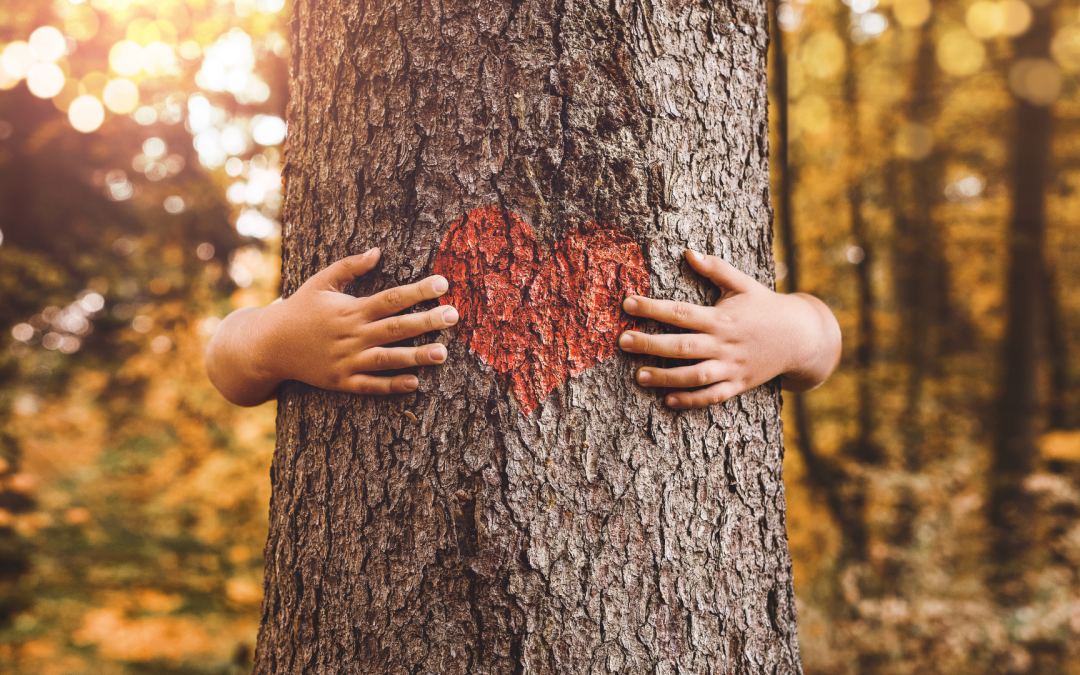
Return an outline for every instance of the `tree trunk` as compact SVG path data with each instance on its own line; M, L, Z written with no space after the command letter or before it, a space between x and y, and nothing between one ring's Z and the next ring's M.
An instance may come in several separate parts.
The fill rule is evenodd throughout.
M779 213L776 219L776 229L779 235L787 269L785 286L788 293L802 292L801 277L801 263L794 222L793 195L797 172L797 166L791 161L789 127L788 59L783 31L778 20L779 1L770 0L772 26L773 70L773 82L776 105L776 143L771 162L778 189L774 200L779 203ZM784 398L791 407L795 443L802 455L809 481L813 489L821 495L840 532L846 555L849 549L862 550L865 540L864 533L861 495L855 494L853 500L844 487L852 482L837 463L819 452L814 440L812 416L804 393L790 392Z
M722 255L767 284L773 282L768 187L765 57L768 43L765 2L719 5L642 0L596 5L561 2L358 2L301 0L296 3L283 261L285 295L326 264L374 245L383 248L382 266L352 289L361 294L420 279L438 268L448 274L464 309L459 327L438 337L451 352L447 365L421 371L419 392L394 398L354 397L289 382L280 395L262 621L255 673L799 673L794 600L785 531L778 390L772 383L707 410L675 413L632 380L637 361L614 352L622 293L644 284L653 296L705 303L717 293L682 262L686 246Z
M998 588L1006 602L1022 601L1023 590L1014 584L1023 575L1027 562L1026 555L1031 545L1032 499L1022 485L1033 469L1036 457L1041 410L1038 382L1039 362L1046 328L1043 302L1046 282L1044 253L1045 185L1051 153L1051 112L1048 104L1040 106L1018 97L1016 113L1013 152L1013 212L1008 235L1009 262L1006 291L1008 317L1003 352L1004 370L998 401L998 413L989 518L996 531L994 552L998 568ZM1048 58L1053 26L1051 8L1036 8L1030 30L1015 40L1016 59Z
M858 339L855 350L858 383L857 388L857 436L848 454L859 463L879 464L883 461L882 450L875 441L877 404L873 368L876 349L876 334L874 316L876 306L871 275L875 251L862 210L865 199L865 180L870 168L862 140L858 72L862 50L856 43L848 45L843 87L847 129L848 183L846 192L850 222L851 242L862 251L861 258L849 259L853 266L858 290ZM843 35L850 22L850 14L846 9L839 13L838 28Z
M926 461L924 408L927 381L941 352L942 334L950 320L949 271L933 215L934 206L940 201L943 155L935 146L925 156L916 156L903 163L900 174L903 186L893 194L905 203L895 204L896 294L902 323L905 327L902 350L909 369L905 390L906 405L899 422L904 443L904 467L911 473L920 473ZM940 82L936 63L933 25L927 24L920 31L908 111L910 120L928 130L932 127L939 111L938 87Z
M1042 299L1045 315L1046 338L1050 375L1050 389L1048 405L1047 428L1057 430L1074 428L1075 418L1072 402L1072 389L1069 366L1070 356L1068 329L1065 324L1058 285L1058 275L1048 266L1045 272L1044 294Z

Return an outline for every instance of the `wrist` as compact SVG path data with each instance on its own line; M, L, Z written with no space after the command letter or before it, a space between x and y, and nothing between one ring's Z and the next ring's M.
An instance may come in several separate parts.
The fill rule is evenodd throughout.
M790 332L797 343L789 352L792 357L783 375L782 383L785 389L800 391L813 389L825 381L838 363L840 352L840 331L832 312L818 299L809 295L798 293L785 296L792 301L798 328Z
M293 379L288 371L288 359L281 358L285 351L287 329L285 320L286 314L284 301L252 310L256 315L252 317L254 330L250 331L251 342L247 347L248 367L254 380L274 386L287 379Z

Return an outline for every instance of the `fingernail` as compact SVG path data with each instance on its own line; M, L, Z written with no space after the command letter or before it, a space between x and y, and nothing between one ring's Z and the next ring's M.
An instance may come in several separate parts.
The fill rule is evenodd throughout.
M455 308L450 307L443 311L443 315L444 321L448 324L455 324L458 320L459 316Z
M429 352L429 356L432 360L441 363L447 358L447 352L444 346L440 345L434 345Z
M619 339L619 346L624 349L629 348L633 343L633 338L627 333L623 333Z
M379 252L379 248L372 248L367 250L362 256L366 257L370 256Z
M409 377L405 379L404 385L407 390L414 390L418 388L419 383L417 377Z
M440 293L445 292L448 288L448 280L441 276L436 276L433 281L433 287L435 291Z
M679 406L679 401L677 397L673 395L668 395L665 400L667 406L674 408Z
M688 249L686 254L688 258L695 260L699 260L704 256L700 253L691 249Z
M635 311L638 307L639 303L635 297L629 297L624 300L623 305L625 311L630 312Z
M643 370L638 370L638 379L639 383L645 384L651 381L652 377L651 373L647 371Z

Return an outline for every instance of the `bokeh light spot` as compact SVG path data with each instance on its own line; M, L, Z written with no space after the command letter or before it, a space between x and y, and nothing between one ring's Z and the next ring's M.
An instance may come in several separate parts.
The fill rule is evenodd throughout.
M9 90L15 87L21 79L16 78L9 74L5 68L0 63L0 91Z
M287 124L280 118L275 116L259 115L253 119L253 126L252 135L254 140L261 145L266 146L271 146L279 144L284 141L287 131Z
M136 122L143 126L147 126L155 123L158 119L157 111L153 107L147 106L143 106L135 111L134 116Z
M243 131L236 126L230 125L222 131L219 141L222 149L230 155L239 155L244 153L248 147L248 141Z
M9 75L17 80L24 78L36 62L35 57L28 43L21 41L16 41L7 45L0 56L0 65Z
M172 347L172 341L168 336L160 335L151 340L151 348L153 352L160 354L170 351Z
M81 342L79 338L73 335L67 335L61 338L58 350L65 354L72 354L78 351L81 346Z
M148 180L155 181L159 181L165 179L168 175L168 170L163 163L156 162L151 163L145 168L144 173Z
M156 137L152 137L143 142L142 148L144 153L149 157L155 159L162 157L166 153L167 149L166 143L163 139Z
M175 57L171 47L161 41L149 43L143 51L143 67L146 72L153 76L160 76L172 71L175 65Z
M198 95L193 95L188 102L188 123L192 133L197 134L207 129L212 124L212 107L209 102L204 96Z
M153 326L153 321L151 317L144 315L139 315L134 318L132 322L132 327L136 332L145 333L149 331Z
M187 60L194 60L200 58L202 54L202 50L199 44L196 42L188 40L184 42L180 47L180 55Z
M78 301L83 310L91 314L95 313L102 310L105 304L104 297L99 293L91 291L82 296L80 300Z
M133 76L143 68L143 50L136 42L124 40L114 44L109 53L109 63L113 70L122 76Z
M819 78L825 79L830 78L840 72L844 62L846 50L843 40L835 33L830 31L819 31L812 34L803 45L800 51L800 59L809 73Z
M243 211L237 220L236 227L237 232L242 235L262 239L270 237L275 232L276 228L274 221L270 220L254 209L248 209Z
M29 46L35 57L41 62L54 62L64 55L66 48L66 44L63 34L53 26L42 26L34 31L29 38Z
M966 14L966 24L971 33L976 37L982 39L987 39L995 36L1002 32L1004 24L1004 14L999 3L986 0L979 0L970 6Z
M221 322L221 319L217 317L207 317L198 323L197 329L200 334L206 337L212 336ZM206 246L210 246L212 252L213 247L208 244L203 244Z
M1047 59L1020 59L1011 67L1009 75L1009 85L1015 95L1035 105L1048 105L1057 99L1061 91L1062 83L1061 73L1057 64Z
M246 203L246 183L242 182L236 182L229 186L229 187L226 191L226 197L228 201L234 204L241 204Z
M12 332L13 337L21 342L27 342L33 338L35 334L35 329L30 324L24 323L20 323L13 327Z
M27 85L31 93L36 97L46 99L58 95L64 87L65 79L63 71L53 62L35 64L27 73Z
M1080 26L1073 25L1062 28L1054 37L1051 46L1051 51L1055 60L1067 71L1072 72L1080 71Z
M98 32L100 28L100 20L96 11L88 6L81 6L73 9L64 19L64 31L76 40L82 42L92 39Z
M884 15L874 12L863 15L859 22L859 26L864 33L871 37L877 37L884 33L888 26L888 21Z
M225 163L225 170L228 175L234 177L240 175L244 167L244 161L237 157L232 157Z
M127 40L134 42L144 47L153 42L160 41L162 37L160 29L156 22L146 17L140 17L128 23L125 33Z
M181 196L173 195L166 198L163 205L166 212L176 215L181 213L186 210L186 205L185 201Z
M85 95L76 98L71 104L68 111L69 120L74 129L83 133L89 133L98 129L104 121L105 111L101 102L93 96Z
M950 201L967 201L972 200L980 195L985 187L985 182L979 177L966 173L961 175L944 189L944 196Z
M1028 3L1021 0L1004 0L1001 4L1003 20L1002 33L1008 36L1014 37L1023 34L1030 27L1033 17L1031 9Z
M106 86L103 93L104 103L110 110L118 114L126 114L135 110L139 102L139 88L131 80L120 78L111 81Z
M937 61L942 70L950 75L961 76L970 75L979 71L985 60L985 48L981 42L964 29L954 29L947 32L938 40L936 51Z
M191 14L187 7L184 3L173 0L166 0L157 4L157 15L159 20L169 22L178 31L182 32L187 29L191 21Z

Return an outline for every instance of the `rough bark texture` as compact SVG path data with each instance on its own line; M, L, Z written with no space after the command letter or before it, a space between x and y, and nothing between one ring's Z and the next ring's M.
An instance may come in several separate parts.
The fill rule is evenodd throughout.
M257 673L799 673L794 603L785 529L778 391L770 384L707 410L675 413L632 381L636 361L618 353L560 383L526 415L507 378L482 360L454 330L445 332L449 364L420 372L420 392L392 398L353 397L289 383L281 392ZM331 261L376 245L384 251L380 268L351 289L364 294L430 274L449 226L477 208L498 207L527 223L543 255L551 255L582 226L615 227L640 249L653 296L704 303L716 293L682 263L686 246L722 255L764 282L772 283L768 188L765 56L768 42L765 3L555 2L359 2L299 0L296 5L283 265L286 295Z

